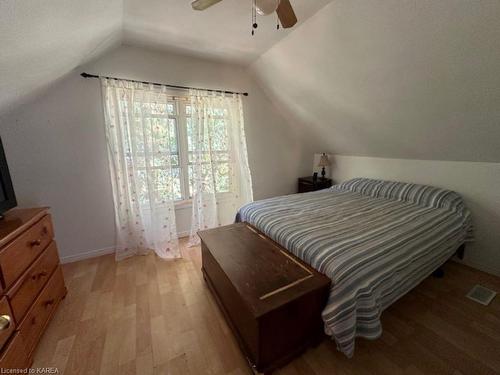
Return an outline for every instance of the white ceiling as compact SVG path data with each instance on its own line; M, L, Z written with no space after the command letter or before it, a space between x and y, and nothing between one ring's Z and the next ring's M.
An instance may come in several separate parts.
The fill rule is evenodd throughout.
M32 0L0 0L0 111L4 110L14 103L22 101L25 97L51 83L66 74L77 66L87 61L113 45L119 43L122 23L122 0L52 0L48 1Z
M31 94L40 90L77 67L101 54L108 49L121 43L178 51L204 57L227 60L244 64L251 62L290 32L275 29L276 17L260 17L258 32L253 38L250 34L250 10L251 0L225 0L205 11L198 12L191 9L189 0L0 0L0 112L5 112L12 105L18 105ZM332 0L291 0L301 23Z
M258 27L255 35L251 36L251 8L252 0L225 0L203 11L193 11L190 5L191 0L124 0L124 38L127 43L150 46L159 49L176 50L210 58L225 59L244 64L250 63L296 28L276 30L277 19L276 14L264 17L258 17ZM290 0L301 24L332 0Z

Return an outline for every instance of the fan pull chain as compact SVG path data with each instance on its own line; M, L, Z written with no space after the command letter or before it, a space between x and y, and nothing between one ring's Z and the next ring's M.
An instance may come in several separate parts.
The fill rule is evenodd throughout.
M251 32L252 36L255 35L255 30L256 30L258 26L256 18L257 17L256 10L256 0L253 0L252 3L252 30Z
M280 23L278 14L276 12L276 23L277 21L276 27L278 31L280 28Z

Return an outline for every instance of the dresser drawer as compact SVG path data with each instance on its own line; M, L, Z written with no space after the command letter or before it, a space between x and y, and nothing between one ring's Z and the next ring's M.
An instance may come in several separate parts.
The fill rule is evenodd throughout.
M4 248L0 253L0 265L2 272L6 289L10 287L14 281L18 278L47 246L52 241L53 235L53 230L50 215L47 215Z
M6 297L2 297L0 301L0 350L8 340L14 331L16 326L13 317L11 310Z
M60 301L64 296L66 292L61 268L59 265L56 269L41 293L37 298L21 323L19 331L27 349L28 355L30 355L35 347L48 322Z
M16 333L6 347L2 352L0 356L0 369L25 369L29 367L29 358L26 352L25 346L19 333Z
M59 263L59 259L56 244L53 240L48 247L20 278L9 291L8 294L12 311L17 322L20 322L33 302L48 280L53 271Z

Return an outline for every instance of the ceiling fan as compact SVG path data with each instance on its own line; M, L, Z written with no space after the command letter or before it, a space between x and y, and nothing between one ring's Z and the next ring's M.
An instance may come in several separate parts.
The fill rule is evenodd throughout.
M297 18L291 4L289 0L255 0L255 8L258 14L262 15L266 15L276 12L281 23L284 28L290 28L294 26L297 22ZM195 0L191 3L193 10L204 10L213 5L223 0Z

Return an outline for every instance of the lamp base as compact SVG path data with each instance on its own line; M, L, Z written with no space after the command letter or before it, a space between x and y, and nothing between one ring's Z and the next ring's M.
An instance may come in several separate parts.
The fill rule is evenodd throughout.
M322 167L321 176L323 177L321 177L324 181L326 173L325 168L326 167Z

